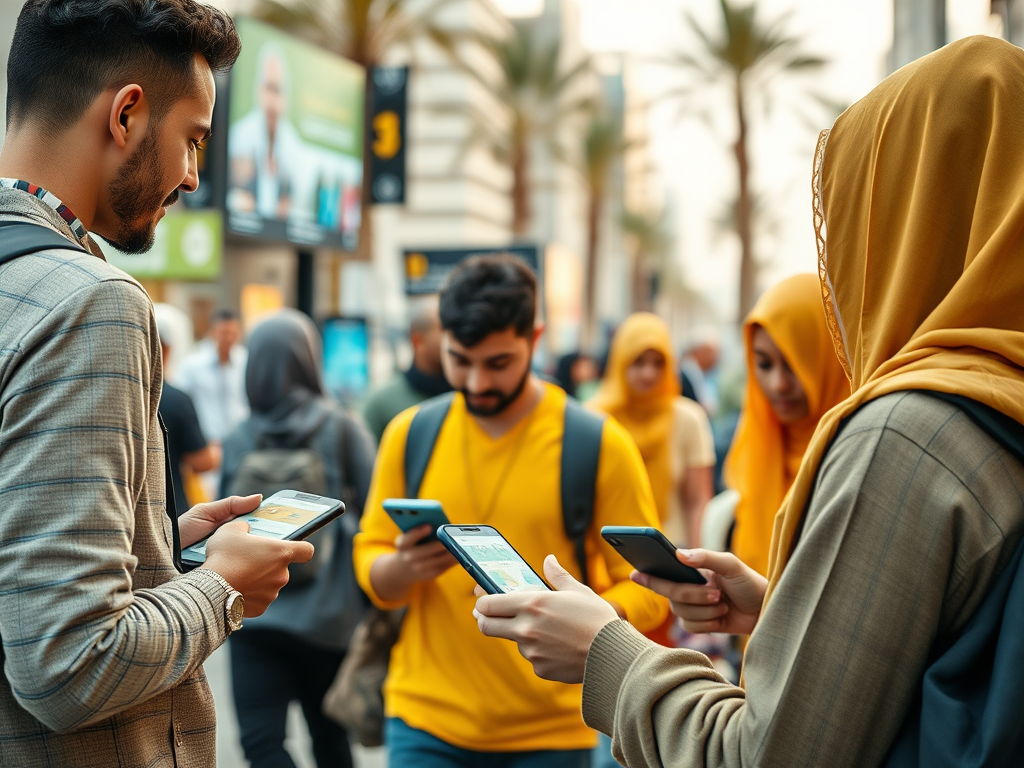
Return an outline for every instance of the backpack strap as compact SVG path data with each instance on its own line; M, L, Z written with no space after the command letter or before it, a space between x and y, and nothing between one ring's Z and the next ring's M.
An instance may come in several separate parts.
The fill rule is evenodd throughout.
M572 398L567 398L566 402L561 471L561 501L564 527L566 535L573 544L583 583L589 585L585 540L593 519L597 476L605 421L605 417L587 410Z
M431 458L435 444L454 399L454 393L447 393L423 402L413 418L408 431L404 457L405 483L405 493L407 498L418 498L421 485Z
M0 226L0 265L18 257L46 250L71 250L88 253L88 251L57 232L41 225L17 221L1 221Z

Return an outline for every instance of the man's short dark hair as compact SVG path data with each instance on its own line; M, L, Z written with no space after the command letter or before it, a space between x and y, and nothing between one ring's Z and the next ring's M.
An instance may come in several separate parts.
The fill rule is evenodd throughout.
M230 16L195 0L27 0L17 21L8 62L7 128L11 128L30 116L51 133L58 133L74 124L98 95L106 89L138 82L145 88L157 121L196 86L194 56L200 53L215 73L230 69L242 46Z
M470 258L456 267L450 275L440 295L440 316L442 328L451 332L459 343L466 347L473 347L489 335L512 328L519 337L531 338L535 326L537 295L537 281L533 272L522 259L508 254Z
M220 308L213 313L211 317L211 323L215 323L229 321L239 321L239 316L235 311L229 308Z

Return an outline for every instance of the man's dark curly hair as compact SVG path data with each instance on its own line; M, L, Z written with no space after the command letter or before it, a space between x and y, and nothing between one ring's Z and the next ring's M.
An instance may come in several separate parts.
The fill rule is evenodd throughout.
M74 124L102 91L136 82L143 86L158 121L196 85L195 55L200 53L215 73L228 70L237 58L242 45L229 15L194 0L27 0L17 21L8 62L7 128L12 128L28 117L53 134L59 133Z
M451 332L459 343L466 347L474 347L489 335L512 328L518 336L531 339L536 320L537 280L529 266L520 258L507 254L476 257L466 260L451 272L440 295L440 316L442 328Z

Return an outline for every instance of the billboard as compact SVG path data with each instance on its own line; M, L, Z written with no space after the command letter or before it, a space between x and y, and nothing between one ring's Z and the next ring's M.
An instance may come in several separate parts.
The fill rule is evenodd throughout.
M240 234L310 246L324 245L354 250L357 245L361 203L365 73L361 67L252 19L240 18L236 23L244 47L232 71L230 84L226 207L228 230Z

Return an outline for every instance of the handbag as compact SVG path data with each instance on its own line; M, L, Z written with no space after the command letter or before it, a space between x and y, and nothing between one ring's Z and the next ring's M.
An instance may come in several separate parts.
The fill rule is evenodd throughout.
M363 747L374 747L383 745L384 706L382 687L387 675L391 651L400 634L405 609L385 610L370 606L353 633L348 652L322 702L322 713L355 735Z

